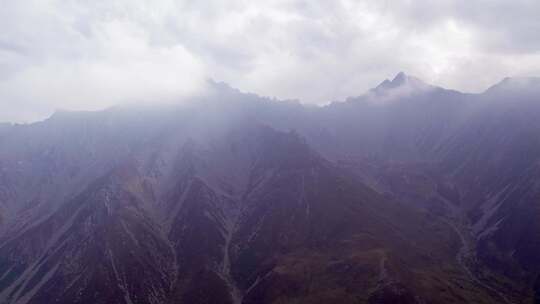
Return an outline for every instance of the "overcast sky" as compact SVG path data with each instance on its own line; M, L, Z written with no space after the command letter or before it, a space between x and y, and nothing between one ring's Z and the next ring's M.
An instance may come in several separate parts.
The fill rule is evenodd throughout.
M402 70L437 85L469 92L479 92L506 76L540 76L540 0L380 0L366 1L342 0L298 1L260 0L210 0L188 1L158 0L0 0L0 121L31 121L45 117L55 109L98 109L120 103L175 100L198 91L208 78L225 82L244 91L285 99L299 99L305 103L324 103L360 94Z

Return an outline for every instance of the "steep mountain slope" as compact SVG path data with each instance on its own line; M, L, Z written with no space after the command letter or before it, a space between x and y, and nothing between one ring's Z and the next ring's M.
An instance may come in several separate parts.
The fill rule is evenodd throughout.
M151 198L151 194L146 192L140 178L131 166L126 165L97 180L44 221L39 223L4 243L1 249L3 274L1 283L4 287L0 296L4 303L140 303L164 302L167 298L171 281L175 275L173 252L165 238L160 233L160 229L144 210L145 203Z
M212 83L209 92L184 105L115 108L99 112L59 112L47 120L36 124L0 126L0 300L6 303L441 303L531 303L540 296L539 264L538 159L540 155L538 85L533 79L507 79L482 94L464 94L429 85L402 72L362 96L324 107L306 107L294 102L280 102L240 92L223 84Z
M406 161L431 159L431 150L448 139L459 126L466 121L468 117L477 108L477 103L473 96L428 85L413 77L400 73L391 81L387 80L366 94L359 97L349 99L342 103L334 103L320 110L316 119L317 123L321 125L330 138L325 137L315 138L308 136L313 145L333 159L346 159L352 157L364 156L377 157L388 160Z
M456 111L449 111L449 115L439 112L445 119L432 122L438 126L449 125L449 132L434 133L437 140L425 146L418 144L420 158L410 160L386 156L382 153L357 153L342 160L342 166L353 169L358 175L379 191L398 198L410 205L418 206L452 221L472 241L475 272L487 282L507 294L515 293L517 299L532 298L531 292L538 286L538 229L536 223L540 220L535 196L537 192L537 165L540 154L538 138L540 107L540 81L536 79L513 79L507 78L482 94L466 96L465 102L470 104L465 106L456 104L460 114L453 120L448 120ZM399 134L404 142L415 143L414 139L423 134L415 130L411 136L399 131L392 131L391 134ZM429 113L429 107L424 110L415 107L414 102L419 102L430 93L424 93L406 108L416 113ZM410 131L416 123L408 122L403 128ZM417 114L416 124L422 124L429 120L423 119ZM407 116L407 111L391 112L400 120L399 112ZM494 278L493 273L501 274L509 279ZM361 137L356 139L359 144L367 144ZM399 98L398 102L405 103L407 98ZM369 135L378 127L370 127ZM444 106L437 106L436 110L443 110ZM432 103L440 101L435 98ZM385 85L391 88L390 82ZM438 114L431 113L433 118Z
M464 209L468 212L474 232L479 242L479 253L483 259L493 270L504 273L516 280L523 280L532 288L538 279L540 247L537 242L540 230L537 224L540 219L537 200L538 162L540 158L540 143L537 135L540 130L540 105L539 101L540 81L533 79L507 79L490 89L482 98L490 105L478 113L449 141L440 150L443 156L440 170L452 177L459 186Z
M435 219L388 201L318 155L297 134L277 132L269 128L240 124L241 128L207 130L205 135L180 141L158 132L155 138L166 144L133 152L129 158L95 180L40 221L32 220L6 235L0 249L2 260L2 299L7 303L42 303L48 299L66 303L167 303L180 301L186 303L261 303L295 299L308 302L318 298L345 302L360 299L371 302L404 295L411 301L446 299L457 301L461 298L489 299L491 295L471 284L459 282L466 276L453 259L457 241L451 231ZM365 286L361 290L352 285L344 289L341 284L347 277ZM449 278L425 285L432 275ZM436 292L436 287L449 290L443 294ZM420 233L427 228L431 233Z

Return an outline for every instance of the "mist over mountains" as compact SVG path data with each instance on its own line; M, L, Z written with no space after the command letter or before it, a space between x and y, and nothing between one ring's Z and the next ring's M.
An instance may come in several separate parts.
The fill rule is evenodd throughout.
M28 124L0 124L0 302L8 304L55 303L393 303L540 303L540 78L507 78L480 94L467 94L431 85L401 72L362 95L317 108L292 101L281 101L241 92L222 83L210 83L211 91L180 105L117 107L95 112L60 111L44 121Z

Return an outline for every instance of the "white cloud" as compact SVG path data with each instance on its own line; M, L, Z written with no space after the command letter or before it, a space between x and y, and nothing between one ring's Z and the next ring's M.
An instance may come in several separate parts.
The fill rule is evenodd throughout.
M0 115L0 120L32 120L47 115L55 108L82 109L97 109L124 102L171 100L193 92L200 88L207 76L247 91L283 98L298 98L305 102L322 103L360 94L401 70L436 84L466 91L480 91L506 76L522 76L540 73L540 46L534 37L540 24L535 15L540 7L537 0L518 0L511 3L502 0L469 2L464 0L418 1L321 1L281 0L253 1L241 0L221 1L125 0L67 1L20 0L4 2L0 14Z

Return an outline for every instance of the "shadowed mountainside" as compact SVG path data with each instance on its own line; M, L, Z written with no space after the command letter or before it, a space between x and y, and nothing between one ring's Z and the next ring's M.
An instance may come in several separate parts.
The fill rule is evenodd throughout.
M482 94L464 94L429 85L402 73L361 96L320 108L266 99L213 83L211 92L186 105L157 107L115 108L99 112L59 112L45 121L27 125L0 125L0 299L6 303L483 303L532 303L539 294L540 216L537 197L540 119L538 79L507 79Z

